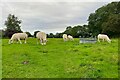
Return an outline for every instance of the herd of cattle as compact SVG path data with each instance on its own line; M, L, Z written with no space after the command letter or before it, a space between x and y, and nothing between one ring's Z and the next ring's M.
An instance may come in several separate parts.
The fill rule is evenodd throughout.
M9 41L9 44L13 43L15 41L18 43L19 40L20 44L22 44L21 40L25 40L25 42L24 42L25 44L28 37L29 36L25 33L15 33L15 35L14 33ZM40 41L41 45L46 45L47 40L47 36L46 33L42 32L38 32L36 35L37 40ZM111 41L107 35L103 34L100 34L96 37L98 38L98 42L100 42L100 40L106 41L110 43ZM63 36L62 36L64 41L68 41L69 40L73 41L74 39L71 35L63 34ZM37 43L38 45L38 42Z

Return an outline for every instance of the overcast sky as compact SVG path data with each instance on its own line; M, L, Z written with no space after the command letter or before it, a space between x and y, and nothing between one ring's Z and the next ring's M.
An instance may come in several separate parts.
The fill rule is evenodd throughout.
M10 0L2 0L2 4L0 4L0 15L2 16L2 20L0 17L0 20L2 24L0 24L0 29L5 27L4 23L8 15L9 14L13 14L17 16L20 20L22 20L21 26L22 31L27 31L32 33L37 30L43 31L47 33L51 33L50 32L54 33L59 32L63 32L67 26L71 26L87 24L87 20L89 16L89 14L95 12L95 10L113 1L111 0L104 0L104 3L103 1L93 0L89 0L89 3L88 0L84 0L84 2L79 0L80 1L76 0L74 2L70 0L61 0L63 1L57 0L40 0L42 1L34 0L30 0L29 2L25 0L11 0L11 3Z

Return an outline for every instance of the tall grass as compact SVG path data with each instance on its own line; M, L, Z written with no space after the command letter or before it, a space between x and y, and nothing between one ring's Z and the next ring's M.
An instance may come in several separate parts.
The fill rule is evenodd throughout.
M29 38L27 44L16 44L18 43L8 45L8 39L3 39L2 46L2 62L3 70L2 74L3 78L118 78L118 40L116 39L112 39L112 43L110 44L106 42L97 43L93 44L88 43L86 44L81 44L79 43L79 39L77 38L73 41L64 42L62 39L58 38L49 38L47 44L48 45L43 46L39 44L37 44L36 39L31 38L30 40Z

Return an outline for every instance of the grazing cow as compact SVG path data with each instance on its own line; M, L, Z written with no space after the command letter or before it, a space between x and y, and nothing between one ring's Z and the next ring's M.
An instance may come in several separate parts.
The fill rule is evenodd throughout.
M74 40L72 36L70 35L68 35L68 39L72 41Z
M21 44L22 44L21 40L25 40L24 44L25 42L26 44L26 40L28 37L29 36L25 33L15 33L15 35L14 33L9 41L9 44L13 43L15 41L19 41L20 43Z
M42 32L38 32L36 35L36 37L39 41L40 40L41 45L46 45L47 40L47 36L46 33ZM38 45L38 42L37 43Z
M63 34L63 36L62 36L64 41L67 41L68 39L67 34Z
M111 41L107 35L103 34L100 34L96 37L98 37L98 42L100 42L100 39L104 41L106 41L110 43L111 43Z

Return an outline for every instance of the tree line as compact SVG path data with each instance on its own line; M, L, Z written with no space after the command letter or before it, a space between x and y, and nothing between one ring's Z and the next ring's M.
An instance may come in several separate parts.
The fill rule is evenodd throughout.
M88 22L89 31L92 32L93 35L96 35L100 33L103 33L113 37L118 37L120 34L120 1L118 2L113 2L101 7L94 12L96 13L91 13L88 19L88 21L89 23Z
M120 1L118 2L112 2L99 8L94 12L96 13L91 13L88 18L88 25L84 25L80 26L82 25L70 26L66 27L66 30L61 33L52 34L54 33L47 34L47 37L50 38L61 38L63 34L67 34L71 35L76 38L81 37L89 37L93 36L93 37L98 35L100 33L106 34L111 37L119 37L120 35ZM19 32L24 32L21 29L20 23L21 25L22 21L18 19L19 18L14 15L10 14L9 14L6 21L5 22L6 29L5 30L1 30L2 34L1 36L4 38L5 37L11 37L12 35L13 34ZM40 31L36 31L35 30L34 35L30 35L32 34L29 32L25 32L27 33L29 37L35 37L36 33Z

